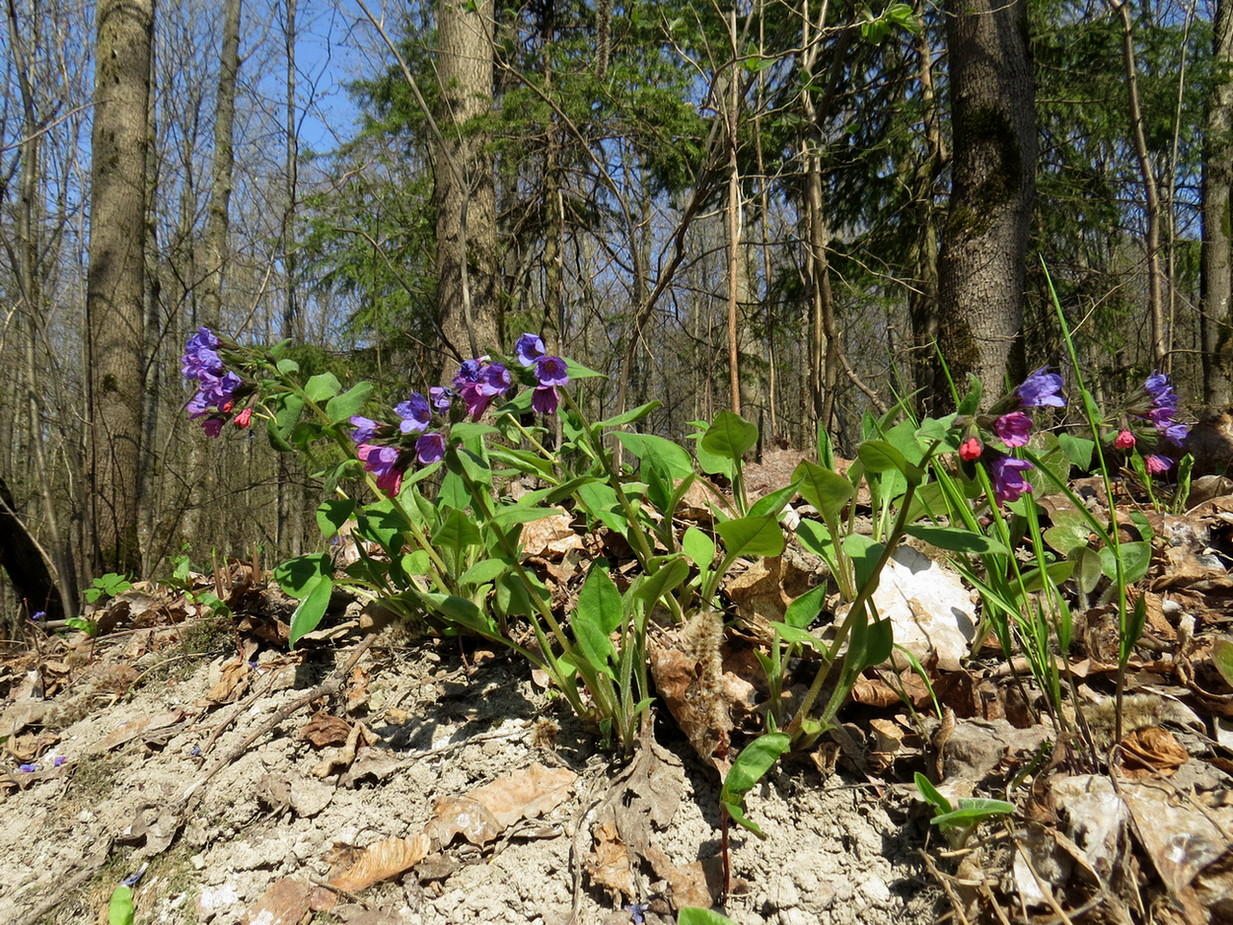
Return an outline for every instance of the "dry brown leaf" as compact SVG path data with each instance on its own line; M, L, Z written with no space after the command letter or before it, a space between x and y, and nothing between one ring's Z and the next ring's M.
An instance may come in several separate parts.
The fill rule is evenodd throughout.
M396 838L383 839L363 849L357 861L345 872L329 881L329 886L351 893L359 892L378 882L401 874L428 855L431 849L431 839L427 834L421 833L408 839Z
M550 811L568 798L577 775L567 768L549 768L537 763L469 792L466 797L487 809L503 829L525 818L533 818Z
M453 797L438 800L434 806L434 818L424 832L432 834L433 842L442 847L447 846L456 835L460 835L474 846L481 847L494 840L504 829L490 810L476 800L465 797Z
M310 718L309 722L299 729L296 734L297 738L307 741L317 749L340 746L346 743L352 729L352 724L342 718L319 711Z
M729 735L733 725L722 679L722 661L719 648L722 635L721 622L715 639L703 632L691 633L696 621L704 621L708 615L700 615L675 632L677 649L651 642L651 669L658 692L679 727L687 736L696 753L715 768L722 779L731 765L728 759Z
M573 517L562 509L562 513L523 524L520 540L527 555L548 560L559 560L564 558L569 551L582 549L584 545L583 538L573 529Z
M318 889L297 877L284 877L275 882L244 915L243 921L249 925L299 925L310 920L313 909L313 893Z
M612 892L615 898L626 898L635 896L635 890L631 858L627 846L621 841L615 825L610 823L602 823L594 827L592 834L594 841L592 853L586 862L586 871L592 882Z
M1158 773L1164 776L1171 776L1190 759L1185 748L1179 744L1169 731L1158 725L1132 731L1122 739L1122 745L1126 766L1123 772L1130 777L1147 777Z
M224 664L219 678L206 695L206 699L214 703L227 703L232 702L239 698L245 690L251 670L246 660L238 657Z
M124 724L91 748L86 751L86 755L101 754L126 743L140 736L154 734L159 730L179 724L187 714L181 711L170 711L149 717L137 719Z

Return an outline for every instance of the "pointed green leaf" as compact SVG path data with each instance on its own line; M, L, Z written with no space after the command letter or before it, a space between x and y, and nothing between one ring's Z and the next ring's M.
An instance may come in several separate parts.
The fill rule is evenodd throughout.
M332 573L332 562L328 554L317 554L292 558L275 567L274 576L281 589L290 596L299 599L304 599L321 579L329 577Z
M776 556L783 552L784 544L784 536L777 518L769 515L758 516L749 516L735 519L717 525L715 529L723 541L727 555L733 558L741 556Z
M292 648L301 637L317 628L329 605L333 589L333 581L327 577L322 577L312 587L293 613L290 624L289 643Z
M1009 551L1001 544L989 537L960 527L942 527L919 525L905 527L905 533L946 551L980 554L990 553L1005 554Z
M324 537L329 538L337 534L354 513L356 507L355 502L349 499L328 499L319 506L317 513L317 523Z
M700 446L708 452L737 462L757 444L758 430L755 425L731 411L722 411L716 417L701 439Z
M341 384L334 374L326 372L312 376L304 385L304 390L309 399L318 403L332 399L341 391Z

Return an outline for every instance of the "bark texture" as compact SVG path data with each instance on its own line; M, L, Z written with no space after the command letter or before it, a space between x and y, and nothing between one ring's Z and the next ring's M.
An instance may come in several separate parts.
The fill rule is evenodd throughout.
M1228 0L1219 0L1213 21L1214 57L1217 67L1225 69L1213 85L1208 105L1203 170L1202 313L1201 317L1205 400L1212 405L1224 406L1233 401L1233 232L1230 194L1233 189L1233 76L1227 72L1233 65L1233 4Z
M493 159L486 147L481 119L491 113L493 105L493 0L464 4L459 0L441 0L438 9L437 73L442 90L438 124L442 135L433 148L436 219L438 287L438 321L447 352L455 359L465 359L500 348Z
M996 396L1007 375L1016 380L1023 371L1020 338L1029 221L1035 193L1034 172L1036 156L1033 77L1027 51L1027 0L950 0L945 4L952 101L952 192L939 261L939 345L954 378L961 383L969 372L979 376L988 395ZM941 391L935 379L934 398Z
M96 7L97 44L92 144L91 226L87 288L90 444L90 482L96 570L133 571L138 565L139 462L142 436L141 416L144 369L143 302L145 287L145 262L148 123L153 0L100 0Z

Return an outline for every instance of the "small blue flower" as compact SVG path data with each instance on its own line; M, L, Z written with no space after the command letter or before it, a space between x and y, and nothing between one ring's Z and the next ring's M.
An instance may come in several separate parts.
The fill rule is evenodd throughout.
M542 338L532 333L523 333L515 344L515 354L520 364L524 367L531 367L535 361L544 355L545 349Z
M29 619L34 622L38 622L46 618L46 612L41 610L30 615Z
M36 764L28 763L19 765L19 771L26 773L33 773L38 771L39 769Z
M1059 393L1064 383L1060 375L1046 372L1049 368L1045 366L1035 371L1014 391L1022 407L1038 407L1042 406L1065 407L1065 401Z

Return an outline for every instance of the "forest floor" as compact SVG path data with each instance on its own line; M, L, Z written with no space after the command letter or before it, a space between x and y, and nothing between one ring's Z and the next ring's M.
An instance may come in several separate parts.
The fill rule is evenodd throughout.
M344 602L324 627L288 652L289 602L247 563L235 562L200 581L230 604L231 614L212 616L192 590L140 581L96 613L100 634L30 632L0 657L0 923L106 923L109 901L123 879L144 870L133 891L136 923L261 923L604 925L675 922L681 907L713 908L740 923L907 925L935 922L1233 922L1233 690L1220 669L1230 619L1233 495L1219 495L1181 515L1148 512L1155 537L1150 574L1133 593L1146 595L1147 630L1127 670L1122 740L1112 741L1114 656L1109 607L1097 600L1076 612L1075 642L1066 660L1080 714L1084 747L1066 741L1006 659L986 645L960 665L928 663L943 720L913 672L870 671L854 693L839 741L782 761L747 795L747 811L768 837L730 829L728 889L725 895L719 780L660 706L632 761L614 757L525 664L469 640L417 634ZM968 840L942 838L912 780L919 770L951 796L1001 797L1015 802L1015 813L986 822ZM737 609L754 605L757 576L728 588ZM724 654L736 666L739 639Z

